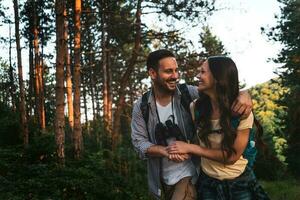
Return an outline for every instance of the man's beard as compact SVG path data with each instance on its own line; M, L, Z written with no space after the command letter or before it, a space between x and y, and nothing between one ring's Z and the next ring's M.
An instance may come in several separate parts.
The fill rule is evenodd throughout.
M176 89L177 88L173 89L169 89L167 85L169 81L170 82L174 82L175 80L176 84L178 83L178 79L169 79L165 81L164 80L164 84L161 79L156 79L158 80L154 80L154 82L156 86L156 88L162 92L162 93L169 94L174 94L174 93Z

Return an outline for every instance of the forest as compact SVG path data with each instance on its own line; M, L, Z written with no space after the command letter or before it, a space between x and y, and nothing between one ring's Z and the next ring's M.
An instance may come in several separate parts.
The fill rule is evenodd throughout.
M117 1L101 0L47 0L0 0L0 28L6 27L5 34L0 32L0 44L6 48L0 55L0 199L77 199L150 199L147 186L147 170L146 163L139 159L131 143L130 128L132 105L149 87L145 63L148 53L154 50L165 48L175 53L180 70L181 79L190 84L195 84L195 73L200 61L212 55L230 55L218 36L214 34L207 22L207 18L218 10L214 1L204 0L121 0ZM281 4L280 15L276 16L277 24L273 27L262 27L261 31L270 42L281 43L283 47L278 55L274 55L271 59L282 66L275 71L278 77L248 89L254 103L253 112L263 126L264 132L263 137L267 147L265 152L259 152L254 167L255 173L272 199L300 199L300 30L300 0L278 0ZM199 48L195 48L190 38L186 36L184 31L199 25L198 44ZM166 28L161 28L150 23L148 19L154 19Z

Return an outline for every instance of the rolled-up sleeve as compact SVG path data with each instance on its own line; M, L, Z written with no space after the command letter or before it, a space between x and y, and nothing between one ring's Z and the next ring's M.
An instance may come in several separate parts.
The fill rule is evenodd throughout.
M147 159L147 153L146 153L148 148L154 145L154 144L149 141L149 139L145 121L143 118L140 107L141 100L139 99L134 105L132 113L131 130L131 135L132 143L140 158L145 159Z

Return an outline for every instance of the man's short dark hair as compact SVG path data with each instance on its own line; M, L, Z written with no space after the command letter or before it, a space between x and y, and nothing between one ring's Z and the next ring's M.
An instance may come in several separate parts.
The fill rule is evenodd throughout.
M147 64L147 70L149 71L150 68L155 69L153 70L157 71L159 67L159 61L164 58L170 57L174 57L175 59L175 55L170 51L165 49L159 49L161 50L157 50L152 52L148 55L146 66Z

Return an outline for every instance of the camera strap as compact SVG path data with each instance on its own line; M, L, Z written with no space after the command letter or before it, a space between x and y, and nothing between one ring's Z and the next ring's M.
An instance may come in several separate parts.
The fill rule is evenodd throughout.
M172 122L175 123L174 109L173 96L172 94L171 100L171 104L172 114L170 115L172 119ZM155 94L153 91L153 95L155 103L155 108L159 123L162 123L160 119L160 118L157 107L157 103Z
M190 94L188 89L187 84L183 83L184 84L178 84L177 86L181 94L181 100L180 102L183 107L189 115L191 118L191 122L192 120L192 118L189 106L192 101L192 98ZM149 112L149 108L150 106L148 101L149 97L152 93L152 96L154 93L152 92L151 94L151 90L149 90L142 95L142 100L140 106L141 111L143 119L144 119L148 136L150 139L150 136L148 128ZM188 138L193 138L196 131L194 125L192 128L192 135ZM174 117L173 116L175 122L175 115ZM155 107L156 105L156 100L155 102ZM157 116L159 117L158 113ZM153 92L153 87L152 90Z

